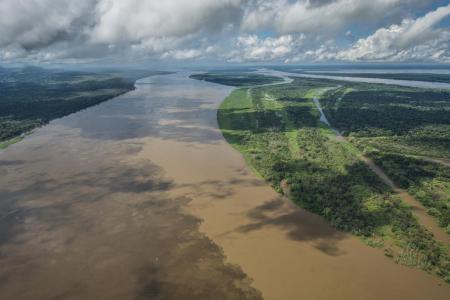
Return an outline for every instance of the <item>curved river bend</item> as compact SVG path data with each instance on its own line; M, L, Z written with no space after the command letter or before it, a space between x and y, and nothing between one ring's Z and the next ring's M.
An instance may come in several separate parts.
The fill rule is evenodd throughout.
M138 82L136 90L99 105L52 122L0 153L0 299L315 299L449 299L450 287L438 279L421 271L397 265L380 251L366 246L356 238L333 229L318 217L300 209L278 195L265 183L251 174L240 154L227 144L217 127L216 115L219 104L230 92L231 88L189 79L186 73L149 77Z

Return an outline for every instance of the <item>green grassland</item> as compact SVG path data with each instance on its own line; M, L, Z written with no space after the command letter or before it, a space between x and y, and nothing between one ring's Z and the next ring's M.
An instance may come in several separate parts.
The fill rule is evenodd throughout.
M446 248L434 240L432 234L419 224L409 208L358 158L361 151L355 145L336 139L334 132L319 121L319 113L311 99L316 95L331 93L340 90L344 99L339 106L344 105L346 95L351 93L355 87L345 86L340 82L308 79L301 78L289 84L238 89L225 99L218 112L219 125L227 141L243 154L248 164L262 177L272 184L276 190L288 196L300 206L323 217L336 228L350 232L359 236L369 245L383 248L386 254L400 263L421 268L449 280L450 264Z
M34 67L14 68L0 68L0 148L4 148L12 143L19 141L21 135L52 120L102 102L133 89L135 79L159 73L148 71L121 71L107 70L93 72L46 69Z

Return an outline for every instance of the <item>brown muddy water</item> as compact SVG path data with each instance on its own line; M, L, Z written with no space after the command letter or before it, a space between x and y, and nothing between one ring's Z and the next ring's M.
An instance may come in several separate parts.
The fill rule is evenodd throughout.
M450 299L450 286L438 279L419 270L397 265L380 251L366 246L356 238L333 229L318 217L300 209L278 195L265 183L251 174L240 154L228 145L217 128L216 115L218 105L231 89L223 86L192 80L182 73L148 78L140 81L136 90L99 105L55 121L0 153L0 299L295 299Z

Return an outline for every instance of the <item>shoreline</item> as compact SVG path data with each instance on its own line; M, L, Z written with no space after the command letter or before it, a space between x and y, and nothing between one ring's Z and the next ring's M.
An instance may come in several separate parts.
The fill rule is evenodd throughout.
M51 119L20 134L4 140L0 140L0 151L1 151L21 141L29 135L33 133L33 131L39 128L46 126L52 122L59 119L69 116L73 114L101 104L108 101L121 96L132 91L136 90L137 86L136 85L139 80L149 77L153 76L164 75L168 75L174 72L165 72L161 71L161 74L158 73L146 76L140 77L136 79L131 83L129 88L113 95L109 95L103 100L84 107L61 116Z
M450 287L434 276L396 264L381 252L365 245L359 239L332 228L321 218L301 209L275 192L273 188L250 172L241 154L229 145L218 127L217 110L231 88L190 80L181 75L150 78L151 84L139 86L137 90L100 106L59 120L37 131L13 149L1 152L5 173L0 187L11 202L11 210L18 208L21 212L8 220L17 227L5 227L12 236L2 245L9 255L0 258L3 266L0 275L8 277L8 283L0 292L4 298L48 299L61 295L80 298L134 299L151 284L163 294L192 291L215 294L218 298L237 299L254 299L229 295L236 290L246 293L251 289L259 289L266 300L325 299L362 299L366 300L389 299L421 300L426 298L447 299ZM73 282L79 282L86 288L73 291ZM196 243L197 237L209 242Z

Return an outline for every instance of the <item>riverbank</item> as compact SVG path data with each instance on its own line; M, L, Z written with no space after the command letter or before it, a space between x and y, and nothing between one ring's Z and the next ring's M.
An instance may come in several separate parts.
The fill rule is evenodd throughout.
M81 299L120 300L149 298L172 299L244 299L295 300L299 298L325 300L431 299L447 300L450 290L441 280L422 271L396 264L377 249L368 247L352 235L333 229L325 220L300 208L278 194L265 182L252 174L241 154L230 146L224 138L217 124L217 108L233 88L190 79L183 73L147 78L133 91L101 104L54 121L48 125L37 129L26 139L0 152L0 190L5 200L0 203L2 211L13 213L0 220L1 278L7 278L0 286L0 299L49 299L61 297Z
M77 71L39 68L35 67L11 68L0 68L1 73L0 86L2 91L0 102L0 150L20 140L26 134L39 127L46 125L51 121L112 99L135 89L135 81L141 78L158 74L168 74L167 72L141 71L132 70L124 71L101 70L93 71Z
M325 218L335 227L361 236L367 244L384 249L385 253L396 261L407 265L420 267L431 272L430 265L436 263L433 258L437 255L440 261L433 272L446 278L448 272L447 265L448 259L447 250L441 249L439 245L415 219L410 210L399 202L394 192L371 172L359 158L359 151L351 145L335 139L328 122L321 111L315 109L314 99L318 94L331 90L325 87L329 82L322 83L318 81L296 80L293 84L281 86L256 88L237 91L224 101L218 113L219 124L227 140L246 157L247 161L277 190L288 196L301 206ZM416 244L426 245L427 250L417 252ZM408 223L409 228L402 227L399 223ZM267 93L272 100L267 100ZM319 122L326 123L321 127Z
M16 143L21 141L24 138L25 134L22 135L14 138L13 138L0 142L0 150L6 149L9 146Z

